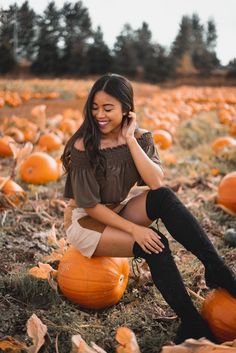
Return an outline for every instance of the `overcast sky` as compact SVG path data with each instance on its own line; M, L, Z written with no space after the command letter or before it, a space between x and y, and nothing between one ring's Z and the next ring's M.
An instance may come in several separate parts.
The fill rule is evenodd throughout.
M146 0L82 0L85 7L87 7L92 21L93 29L100 25L104 34L104 41L112 48L117 36L121 31L125 23L130 23L133 29L140 27L143 21L147 22L152 33L152 40L168 48L176 36L182 15L190 15L194 12L198 13L201 20L202 24L206 24L209 18L213 18L215 21L218 35L216 52L222 64L227 64L231 59L236 58L236 0ZM42 13L49 1L47 0L29 0L30 5L38 13ZM11 4L15 2L20 6L25 0L14 1L10 0L0 0L0 6L6 8ZM63 5L64 0L55 0L59 9ZM74 0L67 0L73 4Z

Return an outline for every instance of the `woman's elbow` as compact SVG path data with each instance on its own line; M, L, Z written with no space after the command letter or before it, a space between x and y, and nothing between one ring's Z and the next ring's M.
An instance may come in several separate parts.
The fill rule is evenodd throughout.
M151 190L154 190L159 188L163 186L164 182L164 174L162 170L156 179L155 177L155 180L152 181L149 186Z

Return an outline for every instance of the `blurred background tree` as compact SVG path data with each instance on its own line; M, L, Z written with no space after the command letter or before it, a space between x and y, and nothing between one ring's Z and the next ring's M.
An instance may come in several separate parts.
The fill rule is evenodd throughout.
M0 8L0 74L11 73L21 60L29 60L32 74L51 76L74 76L97 75L112 71L125 75L132 79L140 80L154 83L172 79L182 75L195 75L207 77L216 69L221 69L222 67L216 53L217 37L216 25L213 19L209 19L206 25L202 24L197 12L191 16L183 15L180 21L178 32L169 48L163 47L159 43L152 41L152 33L147 22L143 22L139 28L133 29L129 23L124 24L123 28L116 38L113 48L109 48L104 40L102 29L98 27L93 31L92 22L88 10L81 0L74 3L65 2L61 8L57 8L55 1L49 2L42 15L37 15L26 0L20 7L16 3L7 9ZM235 77L235 60L231 61L227 67L229 77Z

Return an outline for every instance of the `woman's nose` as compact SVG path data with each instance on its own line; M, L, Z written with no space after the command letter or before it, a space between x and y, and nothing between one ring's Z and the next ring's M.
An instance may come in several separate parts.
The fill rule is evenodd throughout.
M98 109L96 113L96 117L101 118L99 117L104 117L105 115L105 113L103 109Z

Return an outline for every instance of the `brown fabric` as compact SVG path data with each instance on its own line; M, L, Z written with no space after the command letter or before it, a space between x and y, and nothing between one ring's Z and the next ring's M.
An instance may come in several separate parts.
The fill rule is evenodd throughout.
M102 233L104 230L106 226L106 225L96 220L89 216L86 216L79 219L78 222L79 223L81 227L91 230L96 231Z
M79 219L78 222L79 223L81 227L92 230L97 231L102 233L106 226L106 225L94 219L88 215ZM72 223L72 211L77 207L74 200L70 200L64 212L64 227L66 231ZM118 204L114 204L112 205L106 205L106 207L107 207L114 210L120 205Z
M138 172L127 144L123 144L115 147L101 149L101 153L104 155L106 162L106 175L96 174L90 164L85 151L80 151L75 148L72 148L71 155L71 169L67 176L64 193L65 198L75 199L77 207L84 208L94 207L97 203L108 204L112 204L119 203L126 198L131 188L137 183L137 185L145 185ZM146 132L136 139L139 144L152 161L161 166L161 162L158 153L154 144L151 132Z

